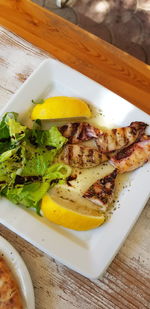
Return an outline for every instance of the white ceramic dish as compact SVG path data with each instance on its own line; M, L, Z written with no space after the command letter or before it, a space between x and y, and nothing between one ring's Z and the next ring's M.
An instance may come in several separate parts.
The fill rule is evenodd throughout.
M0 200L0 222L43 251L74 270L90 278L97 278L101 276L108 266L118 251L140 214L149 197L150 191L149 185L150 181L150 163L147 163L141 168L131 173L129 177L130 191L125 187L119 195L119 201L120 207L114 213L109 221L97 229L85 232L76 232L50 223L46 223L44 219L32 214L29 210L19 207L4 199ZM134 121L143 121L150 124L150 117L146 114L125 100L97 83L65 65L55 60L50 59L43 62L21 87L8 103L6 107L1 110L1 115L8 111L25 112L31 105L31 100L60 95L75 96L86 99L94 105L102 110L104 115L102 119L105 125L125 126Z
M18 283L24 302L24 309L35 309L34 294L33 287L29 273L26 266L21 257L11 244L2 237L0 235L0 256L3 256L14 275Z

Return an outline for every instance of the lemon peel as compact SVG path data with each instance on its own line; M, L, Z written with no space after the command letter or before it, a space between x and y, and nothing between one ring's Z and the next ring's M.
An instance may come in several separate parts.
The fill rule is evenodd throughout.
M102 224L104 223L105 217L102 213L98 216L93 216L88 214L84 214L78 211L75 211L70 208L66 207L63 206L57 203L51 196L47 194L43 197L41 205L41 209L44 216L45 217L52 222L67 228L80 231L88 230L96 228Z
M72 97L62 96L59 96L55 97L51 97L47 99L45 99L43 104L37 104L33 109L31 114L31 118L32 120L39 119L62 119L78 117L83 117L87 118L91 117L91 112L87 104L84 100L78 98Z

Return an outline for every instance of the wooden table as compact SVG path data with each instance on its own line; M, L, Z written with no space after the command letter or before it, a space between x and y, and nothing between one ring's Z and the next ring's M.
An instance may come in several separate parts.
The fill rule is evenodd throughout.
M16 248L23 258L29 270L34 285L36 304L36 309L73 309L77 308L86 309L140 309L149 308L150 298L150 289L149 272L150 262L149 253L150 243L149 239L150 227L149 223L150 213L150 201L146 206L139 219L129 236L116 257L106 272L102 280L89 280L62 265L37 249L1 225L0 228L0 234L12 244ZM18 37L2 27L0 29L0 107L4 106L13 94L31 73L45 58L50 57L47 53ZM53 21L53 23L55 18L56 27L60 23L73 27L74 34L76 39L86 38L87 50L89 53L91 41L96 42L100 46L101 56L100 60L93 61L93 68L91 65L91 60L89 55L84 58L82 63L82 51L75 54L68 59L67 54L63 49L61 56L59 44L56 41L57 49L54 44L50 53L67 63L96 80L101 81L102 77L96 68L96 62L99 69L103 53L106 47L110 57L112 51L100 40L88 34L56 17L52 15ZM149 93L145 85L150 84L150 79L148 76L148 69L141 63L128 55L122 60L122 52L117 51L115 57L118 57L118 67L123 60L124 62L124 67L128 67L128 61L133 70L133 78L134 91L142 75L143 81L141 88L144 92L147 100ZM109 64L106 60L106 72L103 64L102 69L105 73L104 77L103 84L107 85L107 78L109 88L115 88L115 80L120 78L118 72L112 68L108 77ZM139 99L137 105L141 104L144 110L150 111L150 103L142 104ZM67 27L63 29L64 40L69 40ZM122 83L129 84L126 77L122 78ZM80 50L81 41L78 39L78 46L74 49ZM128 96L134 100L132 91ZM96 57L98 50L90 56ZM137 72L136 82L134 81L135 71ZM51 45L53 40L53 34L51 37ZM134 69L134 64L139 65ZM41 45L35 41L34 44ZM131 85L130 91L133 90ZM141 98L141 102L145 101ZM55 30L51 28L50 31Z

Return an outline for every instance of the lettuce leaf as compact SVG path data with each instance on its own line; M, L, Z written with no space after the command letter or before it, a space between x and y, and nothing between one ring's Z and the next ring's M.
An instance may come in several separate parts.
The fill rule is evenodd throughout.
M0 155L0 194L2 190L3 190L5 186L9 186L9 187L13 185L15 181L16 175L20 173L24 165L23 150L21 147L17 147L17 148L10 150L7 151Z
M16 122L19 114L15 112L8 112L6 113L5 113L2 119L6 124L8 120L9 119L14 119Z
M39 202L49 189L49 183L45 183L35 182L34 183L22 185L11 188L7 187L8 188L3 191L3 195L9 199L11 201L16 204L21 204L27 207L34 207L34 208L38 207L38 204Z
M53 165L48 169L47 173L48 174L38 181L31 183L30 182L30 178L22 177L19 176L19 179L18 184L15 185L11 187L7 187L3 188L2 195L6 197L11 201L16 204L21 204L27 207L32 207L36 208L36 209L39 214L40 205L39 203L48 190L56 184L59 183L63 183L68 176L69 176L71 172L71 168L64 164L60 164L58 163ZM19 182L23 182L24 180L24 184L19 184ZM33 181L33 177L31 177L31 181ZM22 179L21 181L20 179L21 177ZM29 183L25 182L29 181Z
M18 114L13 112L9 112L11 113L6 113L3 117L0 123L0 140L2 140L10 138L10 134L8 122L9 119L14 119L12 120L16 121Z
M24 139L26 127L21 125L17 120L18 114L13 112L9 112L11 113L6 113L3 117L0 123L0 154L3 153L3 152L13 148L18 144L23 137Z
M62 135L57 128L58 127L52 127L48 130L38 130L36 129L28 130L27 137L34 145L43 146L48 146L56 148L57 150L61 149L63 145L67 142L67 139L63 136Z
M34 125L32 130L24 126L17 121L18 113L6 113L0 123L0 194L6 197L14 203L17 204L21 204L27 207L34 207L39 214L40 208L40 202L42 198L49 189L57 183L63 183L70 174L71 172L71 168L65 164L59 163L53 164L56 155L67 141L62 135L56 127L52 127L48 130L41 130L41 122L37 121Z
M0 154L1 154L6 151L12 148L13 148L11 142L9 138L7 141L7 139L4 141L0 141Z
M42 177L45 173L47 169L52 163L56 155L57 151L56 149L48 150L46 148L42 147L37 147L37 148L32 145L28 144L27 143L25 147L25 151L24 158L25 156L24 167L21 173L22 176L36 176L41 175Z
M4 139L9 139L10 137L9 129L6 121L8 113L6 113L3 117L0 123L0 141L1 139L3 143Z
M27 140L28 142L29 139L30 143L27 142L26 145L25 149L26 149L25 157L26 159L25 165L21 175L24 176L35 176L39 175L43 176L46 172L49 167L52 163L54 159L58 152L66 142L68 140L67 139L63 137L56 127L52 127L51 129L47 130L27 130L26 135Z
M58 182L60 183L65 183L63 182L67 179L66 178L70 176L71 172L71 167L62 163L56 163L54 164L47 169L45 174L43 178L44 181L47 181L51 183L55 183L54 181L55 179L57 184Z
M9 118L8 117L7 124L9 128L9 133L13 143L14 141L14 140L19 142L20 140L24 138L25 134L26 127L21 125L20 123L13 119Z

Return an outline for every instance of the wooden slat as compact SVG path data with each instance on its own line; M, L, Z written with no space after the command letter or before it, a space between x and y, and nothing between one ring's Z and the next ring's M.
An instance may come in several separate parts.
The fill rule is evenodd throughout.
M143 273L137 263L137 269L132 268L121 254L118 254L114 261L108 269L102 280L94 280L96 281L89 280L70 270L53 259L44 254L30 244L2 226L0 226L0 234L6 238L20 253L27 265L31 275L34 284L36 304L36 309L80 309L78 308L87 309L148 309L149 307L150 296L149 292L150 288L150 280Z
M61 61L65 63L93 79L125 98L148 113L150 113L150 67L124 52L107 43L93 35L85 31L56 15L28 0L0 0L0 24L6 27L17 34L53 55Z

